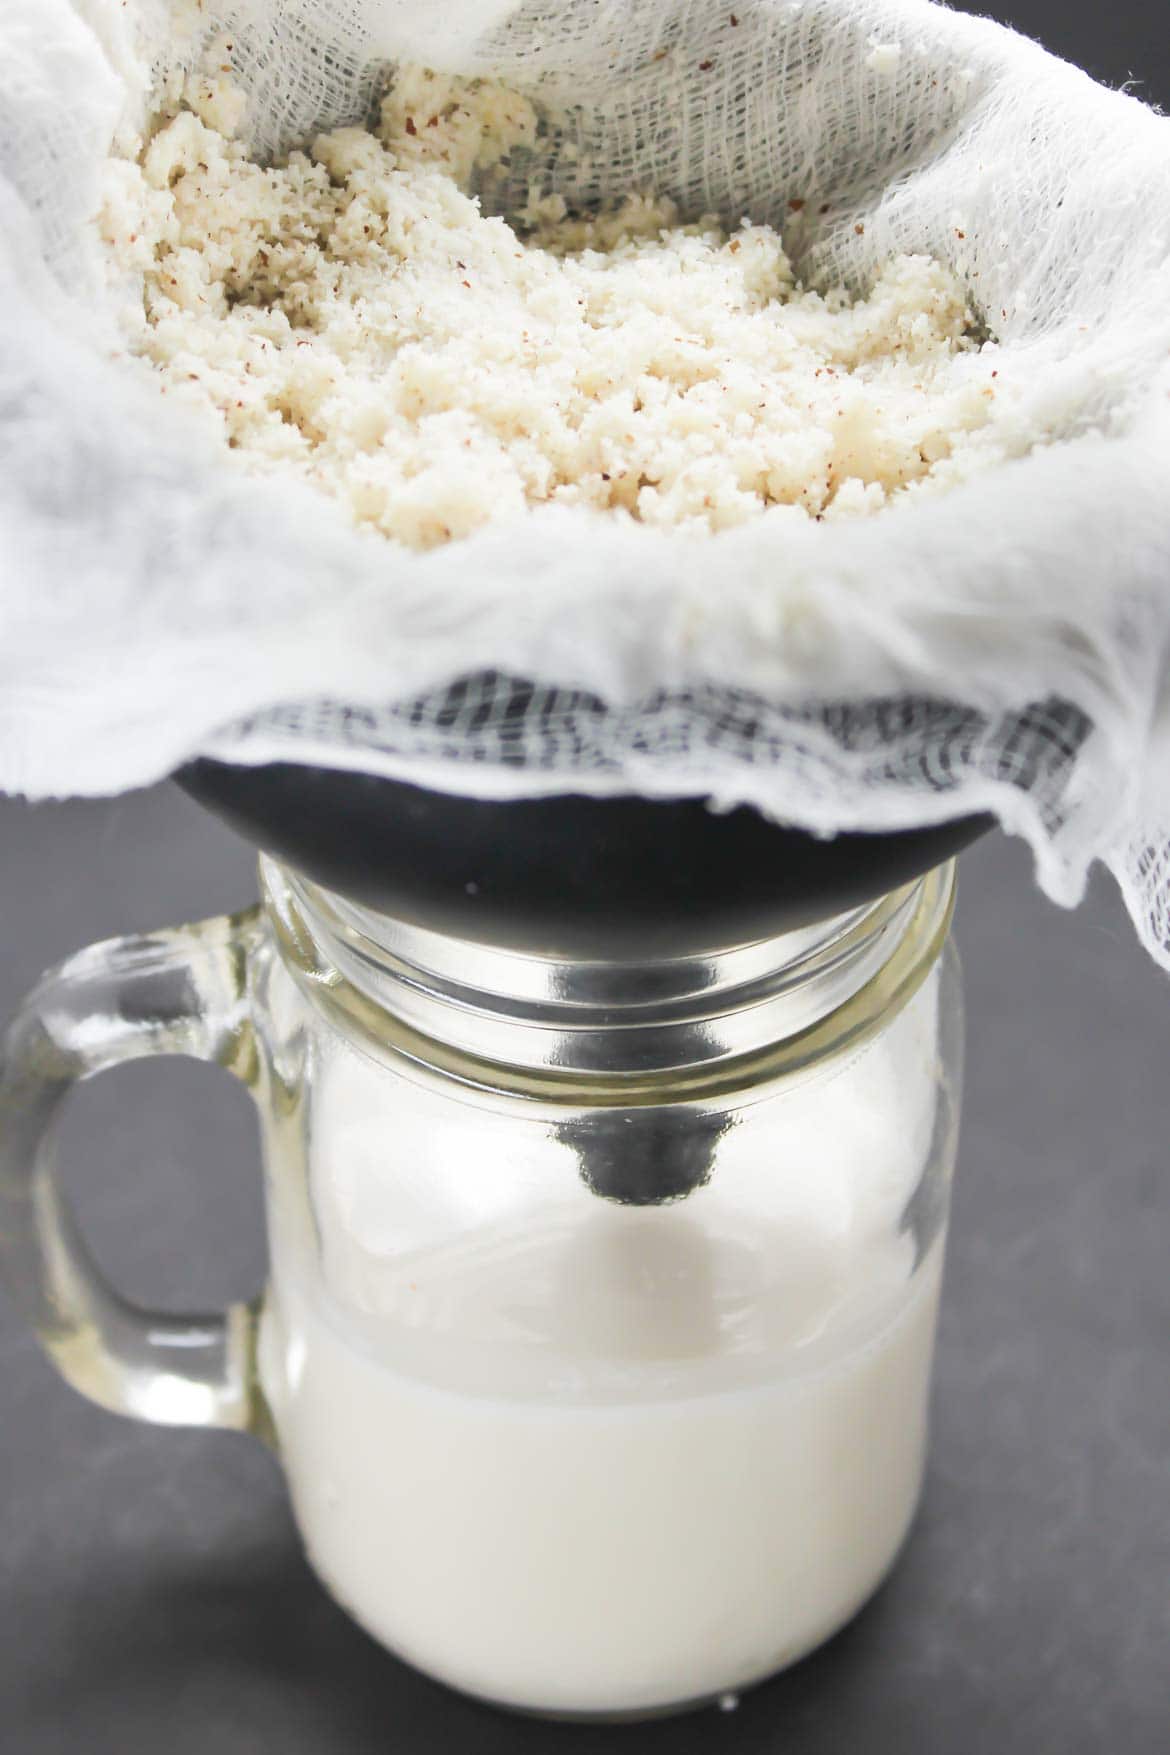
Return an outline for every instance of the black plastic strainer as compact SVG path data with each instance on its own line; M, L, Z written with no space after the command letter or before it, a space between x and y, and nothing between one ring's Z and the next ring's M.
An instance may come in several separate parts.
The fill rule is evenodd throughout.
M758 941L855 908L923 874L954 855L994 825L989 816L967 816L940 825L888 834L842 834L829 841L771 823L749 808L714 813L701 799L664 801L632 796L599 799L575 795L498 803L433 791L391 779L285 763L250 768L199 759L176 776L186 791L253 844L294 866L317 883L361 904L433 931L503 948L573 960L676 957Z

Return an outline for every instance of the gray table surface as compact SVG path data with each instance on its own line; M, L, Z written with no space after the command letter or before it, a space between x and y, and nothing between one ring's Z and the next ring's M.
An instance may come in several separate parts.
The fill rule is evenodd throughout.
M64 1389L3 1303L0 1309L0 1755L414 1755L451 1748L463 1755L790 1751L810 1755L1163 1755L1170 1743L1170 1179L1168 1164L1170 981L1147 964L1104 881L1078 916L1060 914L1035 893L1023 850L997 837L965 858L958 935L966 960L970 1026L968 1099L935 1393L933 1453L923 1511L900 1569L870 1608L820 1655L744 1699L739 1710L619 1731L544 1726L477 1709L386 1657L327 1600L301 1559L276 1465L256 1445L225 1435L154 1431L107 1416ZM250 1294L264 1273L254 1125L243 1093L208 1068L168 1061L128 1068L84 1089L64 1130L69 1179L102 1263L136 1296L178 1308ZM30 808L0 801L0 1013L7 1013L43 966L88 939L235 908L254 894L250 855L172 789L115 802ZM1170 101L1165 6L1145 0L1006 0L982 6L1116 83L1135 73L1153 98Z
M476 1708L383 1655L323 1594L302 1561L276 1465L259 1447L237 1436L153 1430L99 1412L62 1386L7 1308L0 1307L0 1743L4 1755L412 1755L423 1750L589 1752L621 1747L669 1755L695 1749L917 1755L1150 1755L1170 1749L1170 1354L1169 979L1147 962L1104 880L1078 915L1060 912L1036 894L1024 849L997 836L964 858L959 916L970 1016L968 1099L935 1395L933 1451L924 1509L901 1568L873 1605L820 1655L744 1699L738 1711L618 1731L544 1726ZM241 1090L209 1068L170 1060L127 1067L84 1088L64 1131L69 1180L104 1265L136 1296L182 1309L250 1294L264 1273L254 1121ZM255 892L250 854L172 788L115 801L32 808L0 801L1 1012L7 1012L43 966L87 939L199 917L245 903Z

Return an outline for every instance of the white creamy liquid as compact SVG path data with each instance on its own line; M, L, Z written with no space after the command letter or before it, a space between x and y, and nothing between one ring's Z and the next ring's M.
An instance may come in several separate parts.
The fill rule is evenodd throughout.
M942 1262L941 1237L918 1267L900 1221L929 1152L936 1093L933 983L883 1039L836 1075L750 1109L724 1143L713 1181L670 1209L627 1209L598 1199L580 1182L571 1152L507 1117L386 1088L386 1071L335 1045L314 1070L310 1187L324 1276L277 1176L272 1201L274 1281L262 1332L261 1367L302 1532L313 1563L336 1596L378 1639L436 1678L501 1703L556 1712L632 1713L722 1694L764 1677L820 1643L864 1602L893 1560L917 1504L924 1453L927 1393Z

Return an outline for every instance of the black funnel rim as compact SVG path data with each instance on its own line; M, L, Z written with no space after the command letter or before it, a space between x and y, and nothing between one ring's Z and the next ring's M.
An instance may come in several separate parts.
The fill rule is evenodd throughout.
M770 938L863 906L952 858L996 825L991 815L969 815L919 828L877 834L848 832L827 840L768 820L750 807L714 811L706 800L564 794L508 801L485 800L346 770L283 762L252 767L199 758L176 773L179 786L248 841L347 899L429 930L509 950L572 960L648 959L692 955Z

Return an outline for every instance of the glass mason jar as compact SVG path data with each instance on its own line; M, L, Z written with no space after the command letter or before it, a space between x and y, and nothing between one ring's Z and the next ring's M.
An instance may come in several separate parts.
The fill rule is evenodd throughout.
M238 917L88 949L45 979L9 1032L0 1085L0 1249L9 1283L66 1379L101 1404L147 1420L249 1429L278 1449L310 1560L331 1591L378 1640L432 1676L498 1704L557 1715L637 1716L709 1700L761 1680L825 1640L869 1598L901 1548L921 1489L930 1372L959 1105L961 1006L957 961L948 946L952 867L841 918L719 954L642 964L562 963L438 937L349 904L265 859L262 906ZM214 1318L183 1318L135 1309L100 1279L56 1192L51 1120L74 1081L133 1057L173 1052L216 1061L247 1084L262 1115L272 1282L258 1300Z

